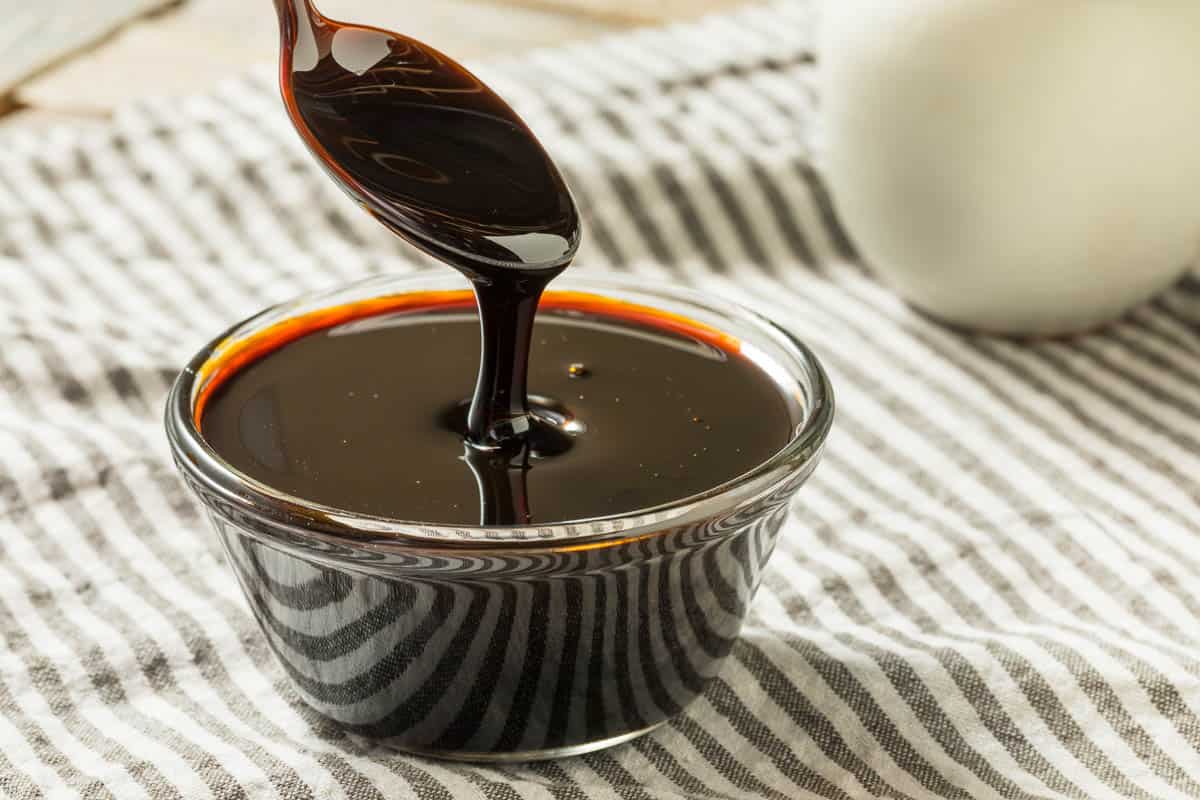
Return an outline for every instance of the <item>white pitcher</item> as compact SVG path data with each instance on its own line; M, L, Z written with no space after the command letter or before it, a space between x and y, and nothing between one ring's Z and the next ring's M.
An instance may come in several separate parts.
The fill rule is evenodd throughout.
M821 62L823 164L842 220L867 261L881 277L916 306L953 323L999 333L1044 334L1085 330L1114 318L1173 283L1194 261L1200 241L1200 0L829 0L824 7Z

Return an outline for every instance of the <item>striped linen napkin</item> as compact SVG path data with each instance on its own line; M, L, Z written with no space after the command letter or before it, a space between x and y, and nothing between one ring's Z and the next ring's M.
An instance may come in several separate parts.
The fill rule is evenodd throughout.
M507 767L456 766L398 755L323 723L293 695L246 611L214 538L170 464L159 419L167 386L183 362L218 330L272 301L370 274L431 267L354 208L313 165L284 118L269 72L231 82L208 96L132 107L104 131L5 135L0 152L0 792L13 797L484 798L1179 798L1200 796L1200 277L1194 275L1120 323L1085 338L1024 345L949 331L916 315L870 278L837 227L810 150L816 110L809 2L793 2L531 55L480 70L527 118L568 174L587 217L588 244L576 269L615 269L688 285L754 305L802 334L831 368L841 408L825 460L795 506L735 652L706 695L668 726L627 746L577 759Z

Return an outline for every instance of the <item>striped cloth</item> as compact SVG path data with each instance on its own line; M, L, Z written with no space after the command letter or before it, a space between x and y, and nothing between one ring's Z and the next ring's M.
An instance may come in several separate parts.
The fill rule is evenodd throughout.
M371 273L430 267L359 212L315 168L283 115L269 72L231 82L209 95L130 108L105 130L4 135L0 159L0 792L13 797L538 798L1183 798L1200 794L1200 278L1194 275L1117 325L1085 338L1025 345L953 332L917 316L867 275L835 223L810 150L816 106L809 3L797 2L522 57L480 70L526 117L564 168L587 215L588 244L577 269L616 269L690 285L753 304L804 335L829 365L841 401L838 428L783 534L738 646L708 694L662 730L611 752L527 766L473 767L403 757L325 724L297 700L253 624L211 532L170 464L159 419L166 388L185 359L218 330L272 301Z

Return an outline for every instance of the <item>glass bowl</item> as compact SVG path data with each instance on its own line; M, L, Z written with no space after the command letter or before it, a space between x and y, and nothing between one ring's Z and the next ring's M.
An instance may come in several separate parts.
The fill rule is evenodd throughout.
M758 362L794 403L797 423L792 439L782 450L750 471L709 491L650 509L559 524L516 527L449 526L368 516L310 503L254 480L231 467L206 443L196 424L196 404L217 365L273 326L319 310L411 293L463 288L461 277L437 273L372 279L278 305L233 327L198 353L180 374L167 401L166 428L175 463L206 509L259 626L298 693L312 708L349 729L409 753L465 760L519 761L583 753L627 741L665 722L701 694L733 646L792 499L815 467L833 419L833 399L827 376L811 351L785 329L739 305L683 289L624 279L573 278L569 272L554 283L553 291L587 292L680 315L737 338L742 354Z

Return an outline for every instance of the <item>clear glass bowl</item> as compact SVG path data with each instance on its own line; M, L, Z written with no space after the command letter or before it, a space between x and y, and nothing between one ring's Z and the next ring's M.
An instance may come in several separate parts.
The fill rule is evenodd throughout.
M175 382L166 409L166 429L177 467L204 504L263 633L300 696L317 711L358 733L408 752L464 760L526 760L579 754L627 741L666 721L702 693L734 643L794 494L815 468L834 415L829 380L812 352L785 329L738 305L687 290L618 279L557 279L553 290L587 292L679 314L738 338L743 353L761 364L794 402L799 423L789 444L757 468L719 487L669 504L615 516L533 527L480 527L432 525L350 513L286 495L235 470L207 445L196 425L195 404L221 355L279 322L317 310L399 294L463 288L456 275L425 274L376 278L274 307L232 328L197 354Z

